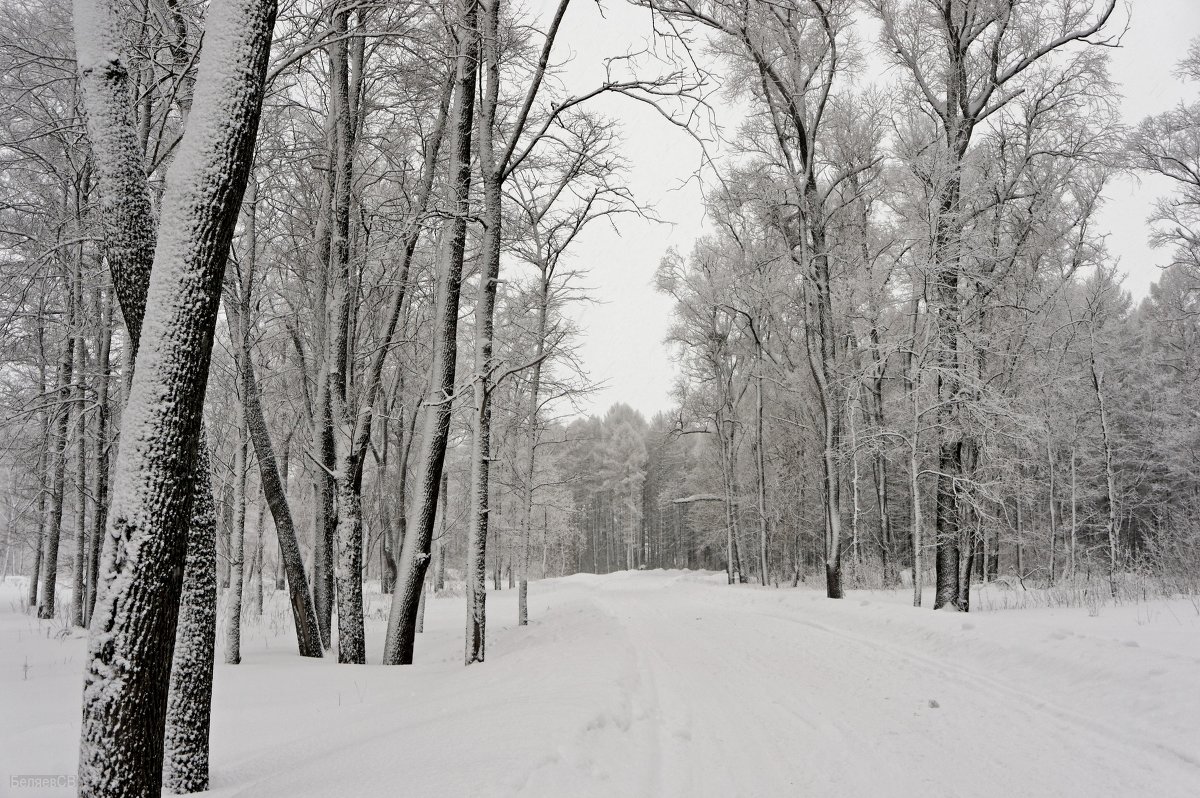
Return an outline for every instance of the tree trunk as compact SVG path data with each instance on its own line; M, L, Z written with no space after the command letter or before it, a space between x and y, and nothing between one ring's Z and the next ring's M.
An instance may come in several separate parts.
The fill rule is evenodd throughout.
M332 431L332 417L329 405L328 372L322 369L318 383L314 408L314 433L313 450L318 459L314 465L313 488L314 517L313 538L313 601L319 636L323 650L331 647L332 614L334 601L334 544L336 533L335 484L327 469L333 468L335 458Z
M72 393L71 389L74 343L74 336L70 331L64 345L64 354L58 368L56 392L56 404L49 455L52 469L49 509L44 548L41 560L42 567L41 594L38 603L38 618L51 619L55 616L58 562L65 488L66 456L69 443L68 432ZM70 316L75 316L72 309Z
M448 486L449 480L447 472L443 471L440 486L440 528L435 553L434 576L433 589L436 593L443 591L445 587L446 563L445 549L448 543L448 514L449 510L448 501Z
M805 302L806 323L805 338L810 368L817 390L823 426L822 445L825 509L825 529L824 552L827 598L842 598L840 481L837 460L837 451L840 444L840 423L838 405L832 385L837 359L836 339L833 327L829 256L822 222L816 217L819 201L816 197L816 187L810 179L804 188L801 219L807 229L800 231L801 264L811 277L806 288L810 293Z
M758 492L759 538L759 564L761 585L766 586L768 582L768 556L769 528L767 512L766 469L764 426L763 367L762 349L761 344L757 350L757 366L755 424L756 471Z
M246 320L231 301L225 304L231 328L239 330L237 367L241 372L241 388L245 421L258 465L262 490L270 510L279 541L288 587L300 656L321 657L323 653L316 612L309 591L309 587L285 489L280 478L273 445L261 405L260 395L247 338Z
M36 609L39 589L42 557L49 517L49 504L48 500L52 478L52 466L53 460L51 456L53 415L48 407L42 411L39 455L37 464L38 482L37 521L37 530L34 541L33 562L30 572L27 596L27 606L32 609ZM47 397L47 357L45 343L45 327L38 324L36 334L38 345L38 396Z
M1055 507L1055 482L1054 455L1050 437L1047 429L1046 447L1049 481L1047 502L1049 523L1050 539L1048 569L1048 585L1053 586L1055 582L1055 572L1057 529Z
M256 491L255 506L255 551L252 559L249 584L250 592L249 611L251 616L256 619L261 619L263 608L263 580L265 537L265 510L262 493L260 485L260 490Z
M230 593L226 602L225 647L224 660L226 664L237 664L241 663L240 638L244 588L245 537L247 500L247 482L249 466L249 436L244 409L238 420L233 469L234 486L233 493L233 519L230 538L229 560L230 568Z
M81 796L157 796L161 793L164 731L170 673L192 503L192 479L222 278L256 137L275 14L274 0L228 0L210 8L204 50L199 60L196 92L206 100L192 112L177 155L168 172L157 244L145 306L154 310L146 317L124 419L108 522L95 618L92 622L85 676L78 787ZM116 54L116 15L100 12L84 0L77 4L76 49L81 75L101 80L124 69Z
M193 497L184 572L184 586L173 658L165 737L164 785L176 795L204 791L209 787L209 739L216 624L217 591L216 580L216 510L211 487L211 470L206 431L201 427L193 485Z
M442 246L434 313L434 341L430 372L430 395L425 409L421 448L416 471L416 496L398 565L397 584L392 597L383 664L410 664L413 656L416 616L430 549L437 508L438 489L444 461L454 391L457 344L458 313L467 220L470 210L471 159L475 90L479 43L475 24L476 3L461 2L455 36L459 54L453 112L449 196L454 215Z
M71 616L73 626L84 627L87 547L87 424L84 410L85 398L84 372L85 368L86 348L83 332L83 252L81 251L76 263L72 284L72 304L75 309L73 350L72 354L73 366L72 412L74 417L75 457L75 552L73 560Z
M335 534L336 558L334 572L338 621L338 659L340 663L365 664L365 654L362 588L362 540L361 452L356 445L356 421L349 406L349 351L352 345L350 322L354 293L349 267L350 247L350 218L352 195L356 92L350 73L349 44L346 38L350 11L338 9L334 16L335 41L331 53L331 94L334 111L334 133L337 170L333 212L334 220L330 271L333 290L333 334L327 359L332 366L329 375L329 393L334 445L333 476L337 510Z
M95 466L93 470L93 486L92 491L94 505L92 531L90 536L87 569L87 593L84 610L84 624L90 625L95 603L101 544L105 527L108 508L109 458L108 447L109 417L110 356L112 324L112 299L110 295L103 295L101 289L97 287L93 304L100 322L98 341L96 434Z
M1106 494L1108 505L1108 516L1107 533L1109 553L1109 572L1110 594L1115 597L1117 593L1116 578L1118 562L1119 526L1114 467L1113 462L1113 445L1103 386L1103 375L1097 368L1096 359L1093 351L1090 362L1092 380L1100 415L1102 440L1105 466Z
M934 610L949 604L957 604L960 588L960 533L957 500L953 487L954 475L960 473L960 441L942 442L939 448L939 469L937 481L937 507L935 527L935 573L936 589Z
M1077 486L1076 463L1076 452L1074 444L1072 444L1070 461L1071 475L1071 504L1069 554L1069 575L1073 580L1076 572L1077 518Z

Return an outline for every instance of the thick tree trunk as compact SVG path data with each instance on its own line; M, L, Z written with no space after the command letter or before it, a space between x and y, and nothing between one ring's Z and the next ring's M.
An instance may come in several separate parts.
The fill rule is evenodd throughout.
M205 100L192 113L177 156L169 170L146 306L154 309L145 319L129 399L122 421L122 438L103 554L96 615L92 622L85 678L78 786L81 796L158 796L161 791L164 731L170 672L192 502L192 480L221 282L256 137L275 13L274 0L222 0L210 8L204 52L200 55L196 93ZM116 16L100 12L86 0L78 0L76 16L76 49L81 75L103 76L123 69L116 50Z
M454 102L450 173L450 206L455 214L442 246L434 315L434 343L430 374L430 394L425 408L421 448L415 476L416 495L398 566L397 585L393 593L383 660L384 664L408 664L412 662L417 609L427 566L437 507L438 489L444 461L454 390L457 344L458 311L467 220L470 210L471 159L475 90L479 45L475 22L477 4L465 1L460 6L455 35L459 54Z
M959 441L942 442L939 448L939 472L937 482L937 508L935 530L935 570L936 591L934 609L957 603L960 589L960 533L957 500L953 486L955 475L960 472Z
M332 469L335 460L328 386L328 371L322 367L319 377L314 408L314 429L313 450L318 462L314 463L313 488L314 519L313 534L313 604L321 643L324 650L331 647L332 616L334 600L334 547L337 519L335 504L336 488L328 469Z
M329 377L329 395L334 447L333 476L337 510L335 533L336 558L334 568L338 622L338 658L340 663L365 664L362 586L362 547L361 451L357 446L355 418L349 406L349 351L352 345L351 316L355 293L349 267L351 194L355 140L355 111L357 87L352 83L347 32L350 12L338 10L334 16L335 41L330 54L336 172L330 274L333 297L331 350L326 357L331 366Z
M216 584L216 510L211 487L211 470L206 431L202 427L197 447L196 465L193 477L193 497L184 571L184 584L173 659L165 736L164 785L176 795L204 791L209 787L209 739L216 626L217 589Z

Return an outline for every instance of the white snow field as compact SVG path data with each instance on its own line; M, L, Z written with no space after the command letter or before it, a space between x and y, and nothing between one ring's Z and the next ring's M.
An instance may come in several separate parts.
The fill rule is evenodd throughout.
M1119 607L1007 610L961 614L912 609L903 592L854 592L838 603L810 590L727 587L722 574L653 571L570 577L531 584L531 626L516 628L515 591L490 592L488 662L462 667L463 598L431 597L414 667L338 666L333 659L305 660L297 655L282 592L272 597L266 614L243 631L243 664L215 668L211 796L281 797L454 796L1200 796L1200 606L1188 600L1148 601ZM54 797L70 789L13 789L10 775L74 773L84 635L22 614L16 581L0 589L0 795ZM381 648L386 599L369 595L369 658L376 662Z

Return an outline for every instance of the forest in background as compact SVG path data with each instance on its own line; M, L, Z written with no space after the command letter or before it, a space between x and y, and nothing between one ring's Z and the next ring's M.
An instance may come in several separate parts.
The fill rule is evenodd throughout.
M1133 591L1195 594L1200 576L1196 403L1200 104L1186 104L1129 128L1119 125L1106 57L1129 13L1114 1L639 0L652 13L662 50L612 55L606 80L582 94L565 91L557 34L568 0L539 21L495 2L352 4L226 0L216 3L35 0L8 4L0 33L0 406L2 410L0 572L26 575L30 608L92 629L81 776L120 795L156 789L164 746L174 790L207 784L207 704L217 626L226 662L238 663L240 618L261 611L264 586L288 591L300 654L364 664L363 580L376 579L392 598L383 662L412 662L424 594L453 582L467 594L465 662L484 661L487 589L518 589L523 624L530 580L564 573L658 567L726 569L729 581L819 582L832 599L857 586L936 585L935 605L970 609L970 584L1002 578L1122 599ZM594 386L579 359L575 306L589 297L571 257L588 227L654 214L627 190L619 122L589 104L600 95L654 105L667 125L725 138L723 155L705 162L707 234L689 251L664 253L653 284L675 304L670 337L680 368L675 405L650 419L618 403L602 417L579 418L576 408ZM1168 178L1173 191L1156 205L1148 233L1168 264L1144 301L1129 298L1095 219L1110 180L1129 170ZM112 769L122 717L151 753L130 773ZM1200 83L1200 40L1167 78ZM890 65L886 84L863 81L867 59ZM878 42L857 36L859 16L878 24ZM163 718L145 721L135 707L161 700Z

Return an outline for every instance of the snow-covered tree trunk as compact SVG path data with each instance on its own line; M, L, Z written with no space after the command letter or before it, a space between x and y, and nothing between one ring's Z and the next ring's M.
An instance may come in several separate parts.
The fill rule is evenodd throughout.
M490 521L491 401L493 371L494 319L501 244L501 198L502 178L498 168L494 142L499 85L498 0L481 3L481 48L483 82L479 112L478 146L482 191L483 240L481 246L481 271L475 308L475 323L470 504L468 521L466 663L484 660L486 646L485 592L479 564L486 561L486 540Z
M211 487L202 490L197 484L194 489L184 568L184 583L172 667L165 740L164 785L177 795L207 790L209 785L209 739L217 608L216 561L216 509ZM206 432L202 426L196 452L195 480L208 480L211 469Z
M51 465L50 495L44 546L41 558L41 591L38 603L38 617L44 619L54 618L56 606L57 568L62 523L66 468L66 452L69 444L68 431L70 408L74 337L69 335L64 345L64 354L57 371L56 406L48 455Z
M209 10L204 51L200 57L195 103L177 155L168 172L160 226L145 306L154 310L145 317L129 398L122 420L122 437L102 559L96 612L92 622L85 678L78 785L82 796L158 796L161 790L164 730L171 664L184 565L198 439L221 282L256 137L275 13L274 0L216 0ZM75 11L76 47L81 77L126 72L114 44L114 21L88 0L78 0Z
M350 272L350 226L358 85L356 81L362 78L360 67L351 78L349 42L345 39L350 14L349 10L337 10L334 16L333 32L341 38L332 45L330 57L331 100L334 112L334 137L336 175L333 209L330 278L332 293L332 328L326 360L329 364L329 396L334 448L333 473L337 511L334 570L338 624L338 661L344 663L365 664L362 586L362 547L361 452L356 445L356 419L352 412L348 395L351 339L351 312L356 296Z
M336 480L337 487L338 519L336 539L337 549L337 562L335 572L335 582L337 589L338 627L338 661L342 663L365 664L365 639L363 621L362 558L362 494L356 489L354 476L339 474ZM353 463L339 459L347 468L353 468Z
M412 661L419 597L427 568L454 393L459 302L467 220L470 210L471 159L475 88L479 46L475 22L476 4L470 0L460 3L456 28L457 72L452 118L449 206L454 214L441 249L433 320L434 340L430 372L430 392L425 406L421 444L415 475L415 498L398 565L397 581L392 597L383 664L408 664Z
M233 467L233 513L228 554L229 568L229 592L226 599L224 635L224 660L226 664L237 664L241 662L240 639L244 584L245 527L247 500L246 489L249 460L249 436L243 414L238 420Z

